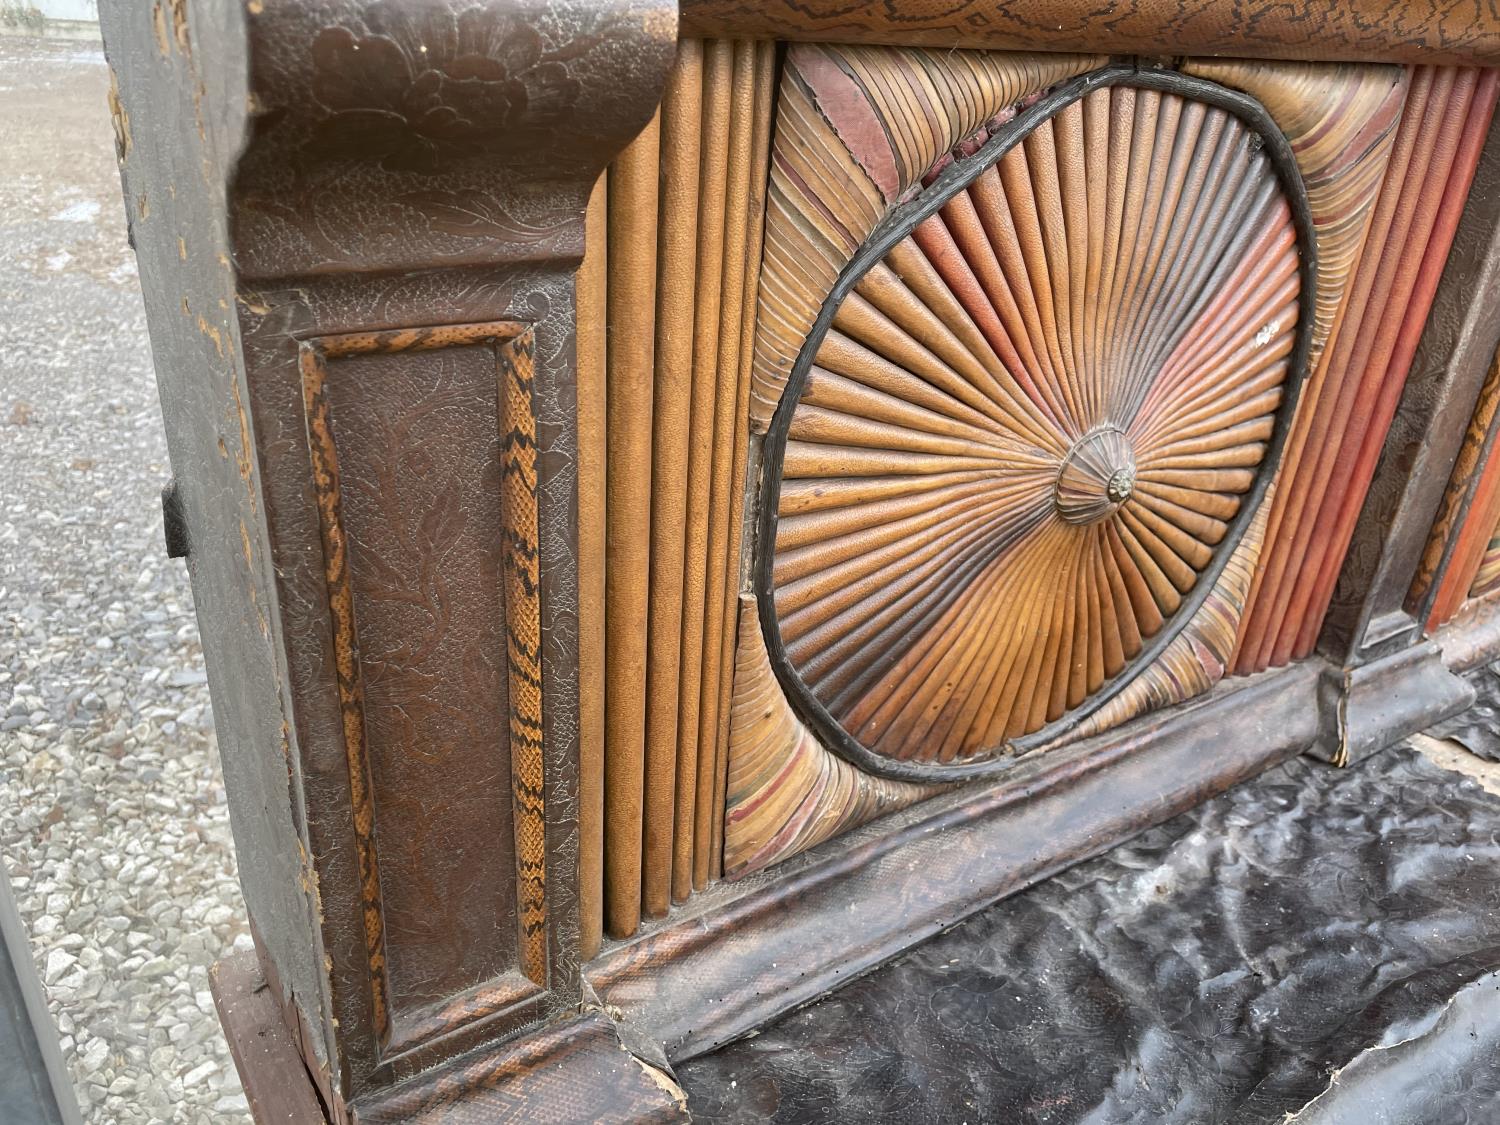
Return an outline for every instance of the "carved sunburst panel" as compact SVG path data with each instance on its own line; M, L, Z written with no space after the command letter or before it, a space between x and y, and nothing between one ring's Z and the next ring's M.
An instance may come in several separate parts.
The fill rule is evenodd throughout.
M772 665L794 709L826 745L869 772L921 780L993 771L1012 755L1054 739L1098 709L1157 658L1195 614L1244 536L1270 482L1307 360L1315 262L1301 181L1284 139L1254 101L1205 81L1115 69L1077 79L978 136L914 199L891 210L834 285L792 371L766 438L756 570L760 617Z

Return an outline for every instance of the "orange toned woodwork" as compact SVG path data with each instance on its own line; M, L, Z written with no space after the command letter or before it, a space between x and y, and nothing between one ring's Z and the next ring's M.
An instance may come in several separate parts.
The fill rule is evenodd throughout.
M677 733L676 813L672 867L673 898L682 902L692 893L695 850L699 834L700 774L713 768L699 737L708 576L710 565L708 531L715 435L714 420L720 369L718 355L722 300L721 284L702 284L696 294L689 446L688 493L685 521L685 553ZM696 264L699 278L721 278L723 268L730 104L734 52L731 42L716 41L705 44L699 225Z
M719 874L729 698L748 432L736 425L748 395L750 342L754 329L776 56L773 44L684 41L672 70L653 140L642 135L611 169L607 212L609 268L601 299L610 307L609 346L598 376L608 389L609 443L603 511L608 534L603 618L608 622L603 863L609 933L631 934L641 917L659 917Z
M1267 542L1241 631L1235 670L1250 673L1311 654L1420 336L1496 103L1494 77L1471 70L1423 67L1414 70L1370 213L1360 253L1345 268L1344 295L1294 428L1267 532ZM1257 74L1277 75L1281 68L1262 63ZM1281 112L1296 113L1295 98Z
M940 787L874 778L828 752L795 716L771 669L752 595L739 600L739 621L727 791L724 867L726 878L738 878L874 818L940 791Z
M1300 263L1293 214L1258 139L1230 112L1173 94L1121 85L1090 92L1044 121L871 267L836 313L790 416L772 575L776 621L791 667L845 733L872 753L901 762L960 764L988 758L1075 709L1126 671L1185 602L1225 540L1268 448L1299 330Z
M663 917L670 905L677 769L677 724L683 601L683 579L694 339L695 263L698 228L699 146L702 110L702 43L690 40L681 42L662 105L661 186L657 272L650 540L651 552L646 703L642 902L645 917Z
M1500 526L1497 526L1486 546L1469 592L1469 598L1485 597L1500 588Z
M789 50L779 95L767 207L764 256L749 411L752 430L765 432L805 338L837 276L884 213L960 141L1028 95L1104 63L1100 56L1038 55L795 46Z
M650 552L651 463L660 113L610 168L608 233L608 447L606 572L605 915L607 932L622 937L635 931L640 913L645 731L645 694Z
M607 175L599 178L589 200L585 222L585 254L575 281L578 317L577 348L579 563L579 875L580 953L584 960L596 954L601 944L603 917L605 576L606 526L606 393Z
M721 677L712 827L710 874L715 877L722 872L724 818L718 812L725 807L734 656L739 609L738 597L743 585L745 530L745 494L750 434L741 421L747 416L763 241L767 178L765 171L769 154L774 93L776 44L764 41L757 46L755 107L752 145L750 193L747 210L748 233L735 411L735 455L730 481L731 493L730 538L726 561L728 590L721 627L721 665L729 671Z
M1431 631L1451 619L1467 597L1482 596L1494 589L1492 549L1500 519L1500 460L1488 452L1500 398L1500 354L1496 355L1487 373L1406 603L1409 611L1420 612L1423 600L1431 593L1432 601L1424 624Z
M739 487L731 478L734 456L740 323L738 313L743 298L751 151L754 120L754 44L744 41L735 44L730 93L730 127L726 169L727 199L721 281L722 302L717 351L718 374L713 433L712 489L708 514L708 554L702 675L699 709L699 761L697 811L695 827L693 885L702 890L712 870L712 839L718 814L715 800L721 757L717 741L721 678L724 668L720 629L728 590L726 569L732 494Z

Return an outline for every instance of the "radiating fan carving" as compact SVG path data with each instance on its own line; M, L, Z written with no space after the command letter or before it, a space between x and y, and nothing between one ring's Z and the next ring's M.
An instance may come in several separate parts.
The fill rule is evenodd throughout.
M1203 574L1220 566L1245 522L1235 520L1267 457L1299 337L1301 274L1296 221L1261 138L1230 112L1174 93L1120 85L1098 89L1057 112L889 249L841 301L800 386L794 378L771 442L784 439L771 583L777 636L808 711L821 712L847 740L883 759L942 765L979 760L1079 709L1136 673L1152 640L1180 627Z
M1115 426L1107 424L1092 430L1077 440L1062 461L1055 486L1055 503L1058 514L1066 522L1078 525L1090 524L1109 516L1128 500L1134 491L1136 468L1133 446L1128 435Z

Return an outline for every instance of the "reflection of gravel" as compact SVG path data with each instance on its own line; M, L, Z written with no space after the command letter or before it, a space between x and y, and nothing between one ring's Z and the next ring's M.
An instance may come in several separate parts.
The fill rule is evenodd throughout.
M184 567L164 557L157 492L169 475L133 257L126 242L106 101L108 75L97 45L0 37L0 358L0 841L87 1121L237 1122L249 1119L208 992L207 965L232 947L247 943L196 626Z

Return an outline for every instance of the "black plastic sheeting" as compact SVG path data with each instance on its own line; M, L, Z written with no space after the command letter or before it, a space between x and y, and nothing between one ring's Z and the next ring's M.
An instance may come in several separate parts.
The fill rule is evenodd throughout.
M695 1120L711 1122L1176 1123L1277 1122L1429 1125L1451 1122L1500 1123L1500 799L1401 745L1345 771L1296 759L1119 847L994 906L882 968L741 1041L678 1067Z
M1492 761L1500 761L1500 665L1483 665L1463 674L1476 691L1476 701L1469 709L1442 723L1428 732L1431 736L1455 740L1476 755Z

